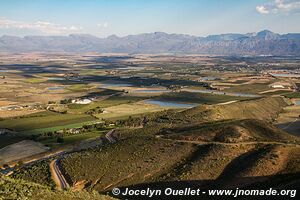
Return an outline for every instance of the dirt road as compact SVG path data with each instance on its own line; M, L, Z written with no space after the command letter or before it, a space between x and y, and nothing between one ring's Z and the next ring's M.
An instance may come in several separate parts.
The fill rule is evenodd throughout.
M58 159L53 160L50 164L50 168L51 174L58 188L63 189L69 188L70 187L65 178L61 172L58 165Z

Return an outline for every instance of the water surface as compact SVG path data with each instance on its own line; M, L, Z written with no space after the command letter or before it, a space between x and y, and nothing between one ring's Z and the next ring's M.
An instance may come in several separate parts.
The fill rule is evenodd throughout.
M65 88L62 86L56 86L54 87L48 87L48 90L52 91L55 90L61 90Z
M185 103L181 103L168 101L154 100L146 100L143 102L147 104L158 105L164 107L168 107L185 108L191 108L196 106L199 104Z
M102 84L98 87L101 88L116 87L129 87L134 85L127 83L104 83L106 84Z
M300 100L295 100L295 105L300 105Z
M279 77L300 77L300 74L296 74L282 73L271 73L272 76Z
M148 89L144 89L142 90L134 90L134 92L141 93L158 93L171 92L170 90L164 89L154 89L146 90Z
M59 77L49 77L48 80L57 80L58 81L65 80L65 78Z

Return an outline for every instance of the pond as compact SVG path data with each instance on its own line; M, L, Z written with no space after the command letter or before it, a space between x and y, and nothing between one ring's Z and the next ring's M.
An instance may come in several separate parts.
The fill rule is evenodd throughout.
M214 77L201 77L198 79L205 81L210 81L215 80L218 78Z
M60 90L64 89L64 86L57 86L53 87L48 87L47 89L51 91L56 90Z
M300 74L296 74L282 73L271 73L272 76L279 77L298 77L299 79L300 75Z
M55 80L53 81L57 80L58 81L65 80L65 78L61 77L49 77L48 80Z
M295 105L300 105L300 100L295 100Z
M228 95L236 96L245 97L260 97L260 95L251 94L243 93L229 93Z
M164 107L168 107L185 108L191 108L196 106L199 104L185 103L181 103L168 101L152 100L146 100L143 102L147 104L158 105Z
M100 88L104 88L115 87L129 87L134 85L127 83L104 83L106 84L102 84L98 87Z
M164 89L152 89L146 90L148 89L144 89L142 90L135 90L132 92L141 93L159 93L172 92L170 90Z

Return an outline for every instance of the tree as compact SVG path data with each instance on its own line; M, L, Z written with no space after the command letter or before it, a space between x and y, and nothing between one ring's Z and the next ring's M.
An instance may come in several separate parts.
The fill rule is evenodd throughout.
M64 141L63 137L57 137L57 143L63 143Z
M10 168L11 167L7 164L3 164L3 168L6 169Z

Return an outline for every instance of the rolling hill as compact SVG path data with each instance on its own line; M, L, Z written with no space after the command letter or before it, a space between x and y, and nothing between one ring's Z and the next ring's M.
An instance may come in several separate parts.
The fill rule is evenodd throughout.
M248 119L243 120L229 120L213 122L205 123L195 123L187 125L181 125L175 126L169 129L162 129L159 134L164 138L192 141L205 142L216 142L231 143L272 142L287 142L296 141L298 138L291 135L283 131L278 129L270 124L260 120Z
M290 135L274 127L271 123L284 106L288 105L287 101L280 97L265 98L238 102L225 105L203 105L183 111L170 111L149 115L149 122L143 128L117 129L118 141L113 144L107 143L103 146L69 154L60 159L59 164L69 184L74 188L78 186L105 194L115 187L123 189L127 187L144 189L148 187L155 188L184 188L188 187L206 189L227 188L267 188L271 187L276 189L285 188L299 189L300 171L300 141L298 137ZM28 176L23 176L28 181L34 181ZM22 169L18 175L22 177Z
M237 119L255 119L262 120L268 122L272 122L284 108L290 104L289 100L285 98L279 97L267 97L253 100L245 101L241 101L230 104L218 105L200 105L196 107L179 112L168 111L159 113L153 116L149 116L149 120L148 127L155 127L155 125L167 123L170 124L178 124L200 122L209 122L222 120Z
M116 144L110 145L87 151L70 154L61 160L62 167L71 184L84 181L87 187L102 192L108 191L114 187L134 187L143 188L156 185L160 187L184 187L188 185L193 187L210 188L218 187L218 188L249 187L255 186L264 187L266 182L271 182L276 189L288 184L295 186L300 174L300 162L299 157L300 151L299 138L288 134L274 127L270 122L287 102L281 98L266 98L257 100L245 101L226 105L202 106L183 111L189 114L191 121L187 124L183 119L181 123L160 122L153 131L150 130L153 124L140 129L128 130L119 130L119 140ZM224 117L207 122L208 118L214 116L209 114L203 118L202 113L216 109ZM227 111L236 107L243 108L240 112L235 112L229 115ZM177 112L173 114L178 118L185 119L186 115ZM251 114L242 114L247 110ZM260 112L256 111L261 108ZM260 120L252 118L260 118Z

